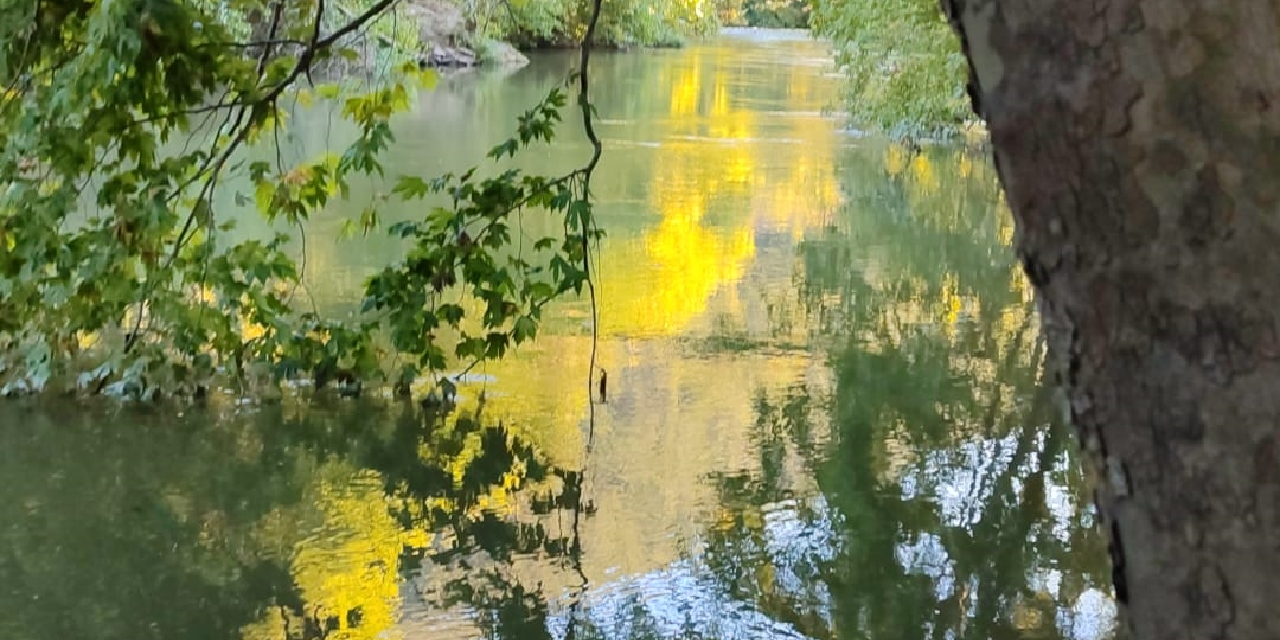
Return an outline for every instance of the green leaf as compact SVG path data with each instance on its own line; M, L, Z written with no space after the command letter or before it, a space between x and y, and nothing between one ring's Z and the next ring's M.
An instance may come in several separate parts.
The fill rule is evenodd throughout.
M392 192L400 196L405 200L421 198L430 193L432 189L429 184L420 177L404 175L399 177L395 186L393 187Z
M537 324L532 317L526 315L518 318L514 324L512 332L512 336L516 344L535 338L537 330Z
M351 219L344 219L339 232L339 237L343 239L349 239L353 238L361 232L355 221Z
M465 316L465 311L460 305L449 303L437 306L436 315L444 320L452 326L456 328Z

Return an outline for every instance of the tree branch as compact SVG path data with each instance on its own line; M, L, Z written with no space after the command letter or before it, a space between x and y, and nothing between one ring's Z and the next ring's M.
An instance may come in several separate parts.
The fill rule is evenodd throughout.
M323 0L318 0L311 45L302 52L288 76L276 85L260 100L243 104L234 117L232 129L236 134L221 152L212 156L178 192L203 177L205 181L175 240L165 265L165 271L174 263L195 227L198 212L202 204L211 193L220 173L235 152L247 139L249 134L267 111L275 108L279 98L301 75L309 70L317 53L330 47L341 38L374 19L399 0L381 0L357 17L325 38L320 37L323 14L325 9ZM140 324L127 337L123 352L127 354L136 346ZM274 39L283 4L277 4L268 41ZM258 72L261 77L271 50L267 46L259 60ZM140 300L140 308L151 297L153 290L150 285Z
M591 195L591 179L603 152L603 145L595 131L592 119L593 108L589 99L589 63L596 30L601 13L603 0L593 0L592 13L586 32L580 46L579 94L578 99L581 112L583 129L592 146L592 155L587 165L581 171L582 198L589 203ZM598 299L591 269L590 248L591 231L593 227L593 215L584 215L581 222L583 271L588 290L592 313L592 339L587 380L587 394L589 414L587 446L589 451L593 444L595 421L595 401L593 393L594 374L597 368L599 327Z

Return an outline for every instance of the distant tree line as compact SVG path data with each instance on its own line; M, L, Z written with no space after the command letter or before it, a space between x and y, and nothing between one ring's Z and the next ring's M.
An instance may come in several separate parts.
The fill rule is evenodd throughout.
M721 0L718 7L718 17L724 26L771 28L809 28L811 5L808 0Z

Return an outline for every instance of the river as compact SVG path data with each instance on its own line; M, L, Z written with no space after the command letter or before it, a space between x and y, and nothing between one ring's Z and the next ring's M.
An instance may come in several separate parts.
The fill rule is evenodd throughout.
M377 398L294 400L260 406L221 402L184 409L0 403L0 634L9 639L209 639L358 638L797 639L1112 638L1114 610L1105 540L1094 525L1086 485L1050 392L1041 387L1040 350L1030 291L1010 251L1012 225L984 158L938 147L916 155L886 141L847 134L828 111L840 98L825 46L798 32L733 32L683 49L595 55L592 63L605 155L594 183L604 238L598 258L600 366L609 372L608 396L589 424L586 398L592 315L583 300L560 304L537 341L472 375L454 420L426 425L416 408ZM465 169L511 132L516 116L562 79L573 60L553 53L516 72L454 75L416 97L414 111L398 119L388 167L430 175ZM380 232L337 242L326 239L388 184L366 182L312 224L305 273L314 304L336 314L357 304L362 279L403 250ZM352 134L315 104L296 113L289 152L314 155ZM559 142L521 157L527 169L566 170L585 159L586 147L571 118ZM384 222L422 213L403 205L384 211Z

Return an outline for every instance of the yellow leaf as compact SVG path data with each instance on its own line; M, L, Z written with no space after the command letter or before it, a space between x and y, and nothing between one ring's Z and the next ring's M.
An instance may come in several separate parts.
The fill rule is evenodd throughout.
M323 154L317 164L321 165L332 171L336 169L341 161L341 156L334 152L330 151Z
M312 176L311 168L306 166L299 166L286 173L282 180L283 183L291 185L300 185L310 180Z
M410 108L409 97L403 85L397 83L394 88L392 93L391 102L392 109L396 111L406 111Z
M269 212L275 196L276 190L276 186L272 183L268 181L262 181L255 187L255 201L260 212L265 213Z
M428 90L433 90L437 83L439 75L434 69L428 69L421 70L419 75L420 81L420 86Z
M357 235L358 231L355 221L349 219L345 219L342 224L339 231L339 237L342 239L349 239Z

